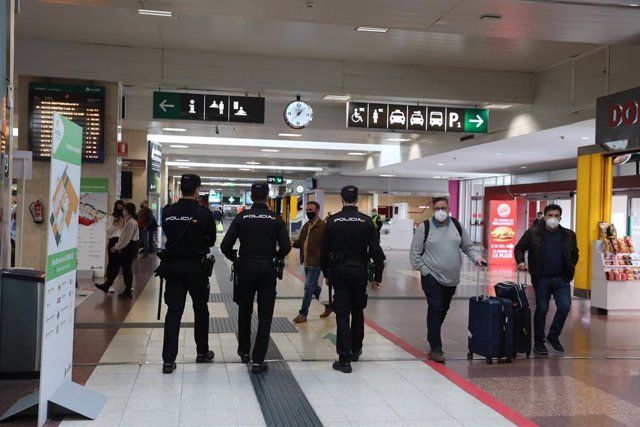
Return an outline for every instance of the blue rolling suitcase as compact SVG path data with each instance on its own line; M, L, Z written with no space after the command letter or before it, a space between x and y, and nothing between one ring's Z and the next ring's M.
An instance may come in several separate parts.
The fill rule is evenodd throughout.
M514 353L513 344L514 333L513 328L513 305L511 300L487 296L487 272L485 267L484 273L485 295L480 295L480 273L478 269L476 296L469 299L468 348L468 359L472 360L474 353L486 358L487 363L492 363L493 359L503 359L509 364Z

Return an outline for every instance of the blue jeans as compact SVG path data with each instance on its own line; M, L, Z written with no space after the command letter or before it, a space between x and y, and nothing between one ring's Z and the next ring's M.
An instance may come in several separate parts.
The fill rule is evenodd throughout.
M422 289L427 299L428 308L427 313L427 340L430 346L431 351L442 351L441 328L450 307L451 302L456 290L456 286L444 286L437 281L430 273L426 276L421 276Z
M312 298L315 296L317 300L320 298L321 288L318 284L318 281L321 270L321 267L317 266L318 267L305 267L305 276L304 295L303 299L302 306L299 312L302 315L306 317L308 313Z
M557 309L548 334L546 338L552 340L558 339L569 313L571 305L571 298L570 285L562 280L560 277L542 277L539 282L534 288L536 301L536 307L534 317L534 340L537 342L543 342L545 338L545 326L546 316L549 309L550 299L553 295Z

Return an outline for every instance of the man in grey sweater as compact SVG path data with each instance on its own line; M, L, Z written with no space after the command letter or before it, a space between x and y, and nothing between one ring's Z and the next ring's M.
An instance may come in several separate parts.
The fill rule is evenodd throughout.
M442 349L441 328L460 280L460 274L462 262L461 249L477 266L487 263L481 256L479 248L473 245L467 232L456 219L449 216L449 206L448 199L444 197L433 198L433 218L428 221L427 237L425 240L425 223L421 224L415 231L410 250L410 261L413 267L420 272L422 288L426 296L428 305L427 320L427 340L431 349L429 357L433 361L444 363L445 359Z

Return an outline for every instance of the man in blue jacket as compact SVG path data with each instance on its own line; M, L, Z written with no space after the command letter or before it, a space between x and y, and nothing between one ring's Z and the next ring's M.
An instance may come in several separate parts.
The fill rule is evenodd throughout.
M519 270L523 271L528 270L524 252L528 251L528 268L535 293L536 301L536 308L534 316L534 353L541 355L547 355L548 351L545 345L545 323L551 296L554 297L557 309L546 340L557 352L564 352L564 348L560 342L559 337L570 310L571 302L571 296L570 283L573 279L579 255L576 240L576 236L573 231L560 226L562 208L556 204L546 205L544 212L544 222L534 226L526 231L515 247L515 259Z

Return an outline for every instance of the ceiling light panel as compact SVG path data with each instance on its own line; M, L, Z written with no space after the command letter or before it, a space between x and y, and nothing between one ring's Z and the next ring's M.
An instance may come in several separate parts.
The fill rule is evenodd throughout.
M358 26L360 27L356 27L355 31L368 32L381 33L385 33L389 30L388 28L376 27Z
M321 167L278 165L258 165L254 166L250 169L246 168L244 164L230 164L208 163L190 163L190 166L194 168L209 168L232 169L242 170L243 171L255 169L264 170L280 170L320 172L324 169ZM167 161L166 166L181 166L182 163L174 161Z
M173 17L173 12L169 11L162 10L144 9L138 9L138 14L141 15L147 16L166 17Z

